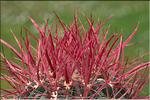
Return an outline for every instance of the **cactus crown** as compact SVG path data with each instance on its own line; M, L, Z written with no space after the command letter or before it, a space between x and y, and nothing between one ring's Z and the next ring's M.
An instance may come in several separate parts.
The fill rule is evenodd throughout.
M22 36L19 40L12 31L12 34L17 43L20 50L18 51L11 45L2 39L0 39L0 42L7 47L11 49L11 51L15 53L20 63L16 63L9 60L1 53L2 63L1 71L2 70L6 71L10 74L1 73L1 80L5 80L11 85L13 90L3 89L1 87L1 91L6 92L0 97L5 98L11 98L13 95L16 98L74 98L98 99L101 98L139 98L139 94L142 89L148 81L145 73L150 65L150 62L146 62L136 66L125 64L124 55L124 49L136 33L137 33L138 25L128 38L123 42L123 36L114 34L107 39L109 31L109 27L102 31L102 28L110 18L110 17L104 21L94 24L94 20L85 17L89 25L87 30L82 23L78 18L78 16L74 16L74 19L70 26L66 26L56 13L59 24L55 22L49 27L47 20L43 28L40 28L36 22L30 17L31 21L39 33L39 37L37 37L26 29L27 34L24 40L23 40ZM32 46L30 40L31 38L36 41L36 46ZM61 33L64 36L60 36ZM96 25L96 27L93 26Z

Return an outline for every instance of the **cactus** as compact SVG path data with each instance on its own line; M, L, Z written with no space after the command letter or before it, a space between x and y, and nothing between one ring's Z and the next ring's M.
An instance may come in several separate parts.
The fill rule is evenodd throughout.
M130 41L137 32L139 24L136 27L129 37L124 41L122 34L118 35L114 34L109 37L107 36L109 32L109 27L104 30L101 29L108 21L111 17L108 18L102 22L98 22L95 24L93 19L89 19L88 17L85 17L90 27L87 30L85 27L75 14L74 19L70 26L66 26L56 13L57 23L56 21L49 27L47 19L45 26L41 28L30 16L29 18L39 33L39 37L36 37L33 33L26 31L26 32L30 33L26 35L24 40L22 36L19 40L12 31L12 34L17 43L20 50L15 49L13 46L2 39L0 39L0 43L4 45L10 49L14 53L18 59L20 63L16 63L13 61L7 59L3 53L1 53L2 63L1 69L9 73L10 74L1 73L1 80L5 80L12 86L12 90L0 88L2 92L3 90L3 95L1 95L1 99L10 98L23 99L29 98L42 99L49 99L53 98L57 99L61 98L74 99L100 99L105 98L109 99L113 98L120 99L131 99L140 98L139 94L144 86L148 83L149 76L147 76L146 72L150 66L150 62L145 62L141 64L133 66L134 65L125 64L124 54L124 50L127 46ZM31 45L30 38L37 42L35 46Z

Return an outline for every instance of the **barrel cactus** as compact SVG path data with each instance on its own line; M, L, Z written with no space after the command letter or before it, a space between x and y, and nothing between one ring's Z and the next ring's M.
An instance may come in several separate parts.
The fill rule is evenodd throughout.
M57 22L55 21L49 28L48 19L42 29L30 16L29 18L39 33L38 37L31 33L26 30L27 34L24 40L23 37L19 38L12 32L11 32L18 45L19 50L15 49L12 45L5 41L1 37L0 43L8 47L16 56L19 63L9 60L1 51L1 70L6 72L1 74L1 80L7 81L13 89L7 89L1 88L2 93L1 98L4 99L10 98L23 99L27 99L31 98L36 99L76 99L112 99L110 98L119 99L130 99L141 98L139 95L143 88L148 82L149 76L146 74L150 65L150 62L145 62L138 65L134 65L126 64L124 57L124 50L127 46L130 41L137 32L139 24L136 27L129 37L123 42L123 35L111 34L108 38L109 31L109 27L102 30L103 27L108 21L111 17L108 18L102 22L94 23L94 20L87 17L85 17L90 27L86 28L75 14L74 19L70 26L65 25L63 21L56 14ZM32 45L30 41L31 39L35 41L37 45ZM146 98L148 97L141 97Z

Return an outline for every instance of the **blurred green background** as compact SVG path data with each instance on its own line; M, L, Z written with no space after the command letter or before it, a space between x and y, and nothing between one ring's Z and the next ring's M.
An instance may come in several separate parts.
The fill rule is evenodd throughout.
M29 16L31 16L38 24L43 25L44 23L44 19L50 18L51 20L55 19L55 15L54 15L53 11L57 11L56 12L65 23L68 24L72 21L75 11L79 11L81 18L82 22L86 25L87 23L83 16L85 15L89 17L90 17L91 13L93 15L95 20L97 21L98 19L103 20L107 18L111 15L114 17L106 24L107 27L110 23L112 26L110 30L110 34L113 33L123 34L124 38L124 40L130 35L138 22L140 22L140 25L138 33L136 34L130 43L131 45L128 46L125 50L126 59L127 58L132 59L141 55L147 52L149 52L149 2L147 1L132 1L134 2L128 1L106 1L108 2L100 1L58 1L60 2L52 1L35 1L37 2L31 1L1 1L1 38L2 38L7 41L14 46L17 47L16 43L15 42L10 33L10 30L13 30L14 34L15 32L18 37L20 32L23 27L26 27L37 36L37 32L36 30L33 26L28 17ZM8 58L12 58L14 54L4 47L5 54L6 54ZM149 95L148 85L141 94L143 95ZM148 61L148 57L144 57L143 61ZM8 85L2 85L1 83L2 87L8 87Z

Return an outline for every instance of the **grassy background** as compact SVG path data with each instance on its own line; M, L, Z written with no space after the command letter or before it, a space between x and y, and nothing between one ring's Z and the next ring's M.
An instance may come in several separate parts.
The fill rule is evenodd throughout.
M130 34L131 34L137 23L140 22L140 25L139 30L135 37L134 37L130 43L135 45L127 46L129 47L125 49L125 54L127 58L132 59L135 57L139 56L147 52L149 52L149 5L148 1L143 2L143 1L132 2L130 1L117 1L119 2L111 1L106 1L108 2L100 1L87 1L83 2L79 1L65 1L67 2L62 1L58 2L54 1L42 1L44 2L36 1L37 2L29 1L1 1L1 38L2 38L10 43L16 47L16 45L12 36L10 33L10 29L14 31L18 37L21 30L21 28L26 27L36 35L38 33L37 32L31 23L28 18L28 16L30 16L35 19L37 23L41 25L44 23L44 19L45 19L49 18L53 20L55 17L52 11L56 11L57 13L63 21L67 24L68 24L72 21L74 14L74 12L78 10L81 14L81 16L84 15L88 16L93 15L95 20L100 19L100 20L104 20L105 19L111 15L113 15L113 18L108 22L107 27L110 23L112 26L110 30L110 34L113 33L119 33L123 34L125 40ZM4 48L6 54L8 58L12 58L13 54L8 49ZM141 94L144 95L149 95L148 89L148 85ZM86 24L86 20L81 17L82 20L84 24ZM147 61L149 57L145 57L142 61ZM4 84L6 85L2 85L2 87L8 87L8 85Z

